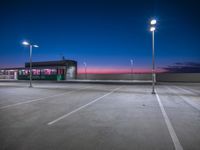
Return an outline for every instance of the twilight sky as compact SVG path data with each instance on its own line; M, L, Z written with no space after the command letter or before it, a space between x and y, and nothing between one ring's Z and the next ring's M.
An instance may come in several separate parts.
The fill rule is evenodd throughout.
M19 67L24 66L24 62L29 60L29 53L28 48L21 45L22 40L27 40L40 46L38 49L34 49L33 54L33 61L60 60L64 55L66 59L73 59L78 61L79 72L82 72L83 62L87 62L88 68L88 72L95 73L130 72L130 59L134 59L134 72L141 72L151 70L151 34L149 31L149 21L154 16L158 21L155 37L156 69L175 67L179 64L197 64L198 67L200 62L200 5L197 0L129 0L131 1L123 0L118 1L116 0L55 0L0 0L0 67Z

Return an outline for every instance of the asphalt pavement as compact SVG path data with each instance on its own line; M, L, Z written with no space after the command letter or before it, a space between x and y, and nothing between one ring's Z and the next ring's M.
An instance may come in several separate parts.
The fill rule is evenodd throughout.
M186 84L164 83L156 85L156 95L151 95L151 84L126 84L68 83L50 83L46 82L40 83L38 82L33 84L33 88L28 88L28 82L0 82L0 150L184 150L200 150L200 84Z

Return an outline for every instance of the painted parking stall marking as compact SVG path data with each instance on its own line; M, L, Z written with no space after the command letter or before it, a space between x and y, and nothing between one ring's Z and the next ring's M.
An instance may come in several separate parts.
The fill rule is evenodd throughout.
M0 111L2 109L4 109L16 106L24 104L26 104L39 101L48 100L46 99L51 98L59 96L64 96L62 95L68 94L82 90L87 89L92 87L94 86L87 86L87 87L72 91L70 91L59 94L49 96L36 99L26 101L17 103L4 106L0 107Z
M113 90L106 94L93 100L90 102L74 110L58 118L48 123L47 125L52 125L57 122L75 113L85 108L86 107L87 107L98 101L103 99L105 97L113 93L121 88L122 87L120 87L113 89Z
M197 104L191 100L190 100L185 97L181 95L178 96L180 97L188 104L199 111L200 111L200 105ZM189 93L193 94L193 93L189 91L179 87L175 86L175 88L179 89L184 92L187 93ZM175 91L172 91L168 86L167 88L173 92Z
M182 145L181 145L179 140L172 125L166 112L162 103L158 94L157 95L157 90L156 93L156 97L158 102L163 116L169 132L172 140L174 144L176 150L183 150L183 149Z

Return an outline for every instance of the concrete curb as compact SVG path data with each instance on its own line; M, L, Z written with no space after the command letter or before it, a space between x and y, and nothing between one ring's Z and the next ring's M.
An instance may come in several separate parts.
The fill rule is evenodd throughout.
M145 84L149 85L152 84L152 81L148 80L65 80L57 81L41 80L34 80L31 82L36 83L81 83L96 84ZM0 80L0 82L7 82L22 83L29 83L29 80Z

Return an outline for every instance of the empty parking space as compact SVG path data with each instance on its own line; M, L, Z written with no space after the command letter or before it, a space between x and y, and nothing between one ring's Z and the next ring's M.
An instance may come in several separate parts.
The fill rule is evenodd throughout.
M166 111L169 117L179 139L184 149L193 149L197 150L200 149L200 137L199 133L200 129L200 114L199 107L197 110L197 106L200 100L200 99L195 93L191 93L186 91L182 91L181 89L176 86L160 86L158 90L157 90L161 98ZM196 99L196 101L192 100Z
M23 86L20 84L14 84L15 87L10 87L0 88L1 99L0 104L0 109L4 109L5 108L10 107L13 105L18 105L18 103L21 105L20 103L26 103L34 101L38 101L45 100L49 98L53 98L73 92L74 92L89 88L92 86L90 85L82 85L76 86L72 84L66 85L65 86L61 84L55 85L54 86L47 84L36 84L35 83L34 88L26 88L28 87L27 84Z
M119 150L146 149L151 150L160 149L165 150L192 149L196 150L200 149L200 138L199 134L200 128L200 112L198 109L200 100L198 91L199 85L180 85L164 84L156 86L157 95L151 95L151 85L135 85L101 84L57 83L35 83L33 88L28 88L27 83L14 83L10 82L0 83L0 149L19 150L52 150L56 149L63 150L67 149L74 150L80 149L91 150L98 149L111 150L109 149Z

